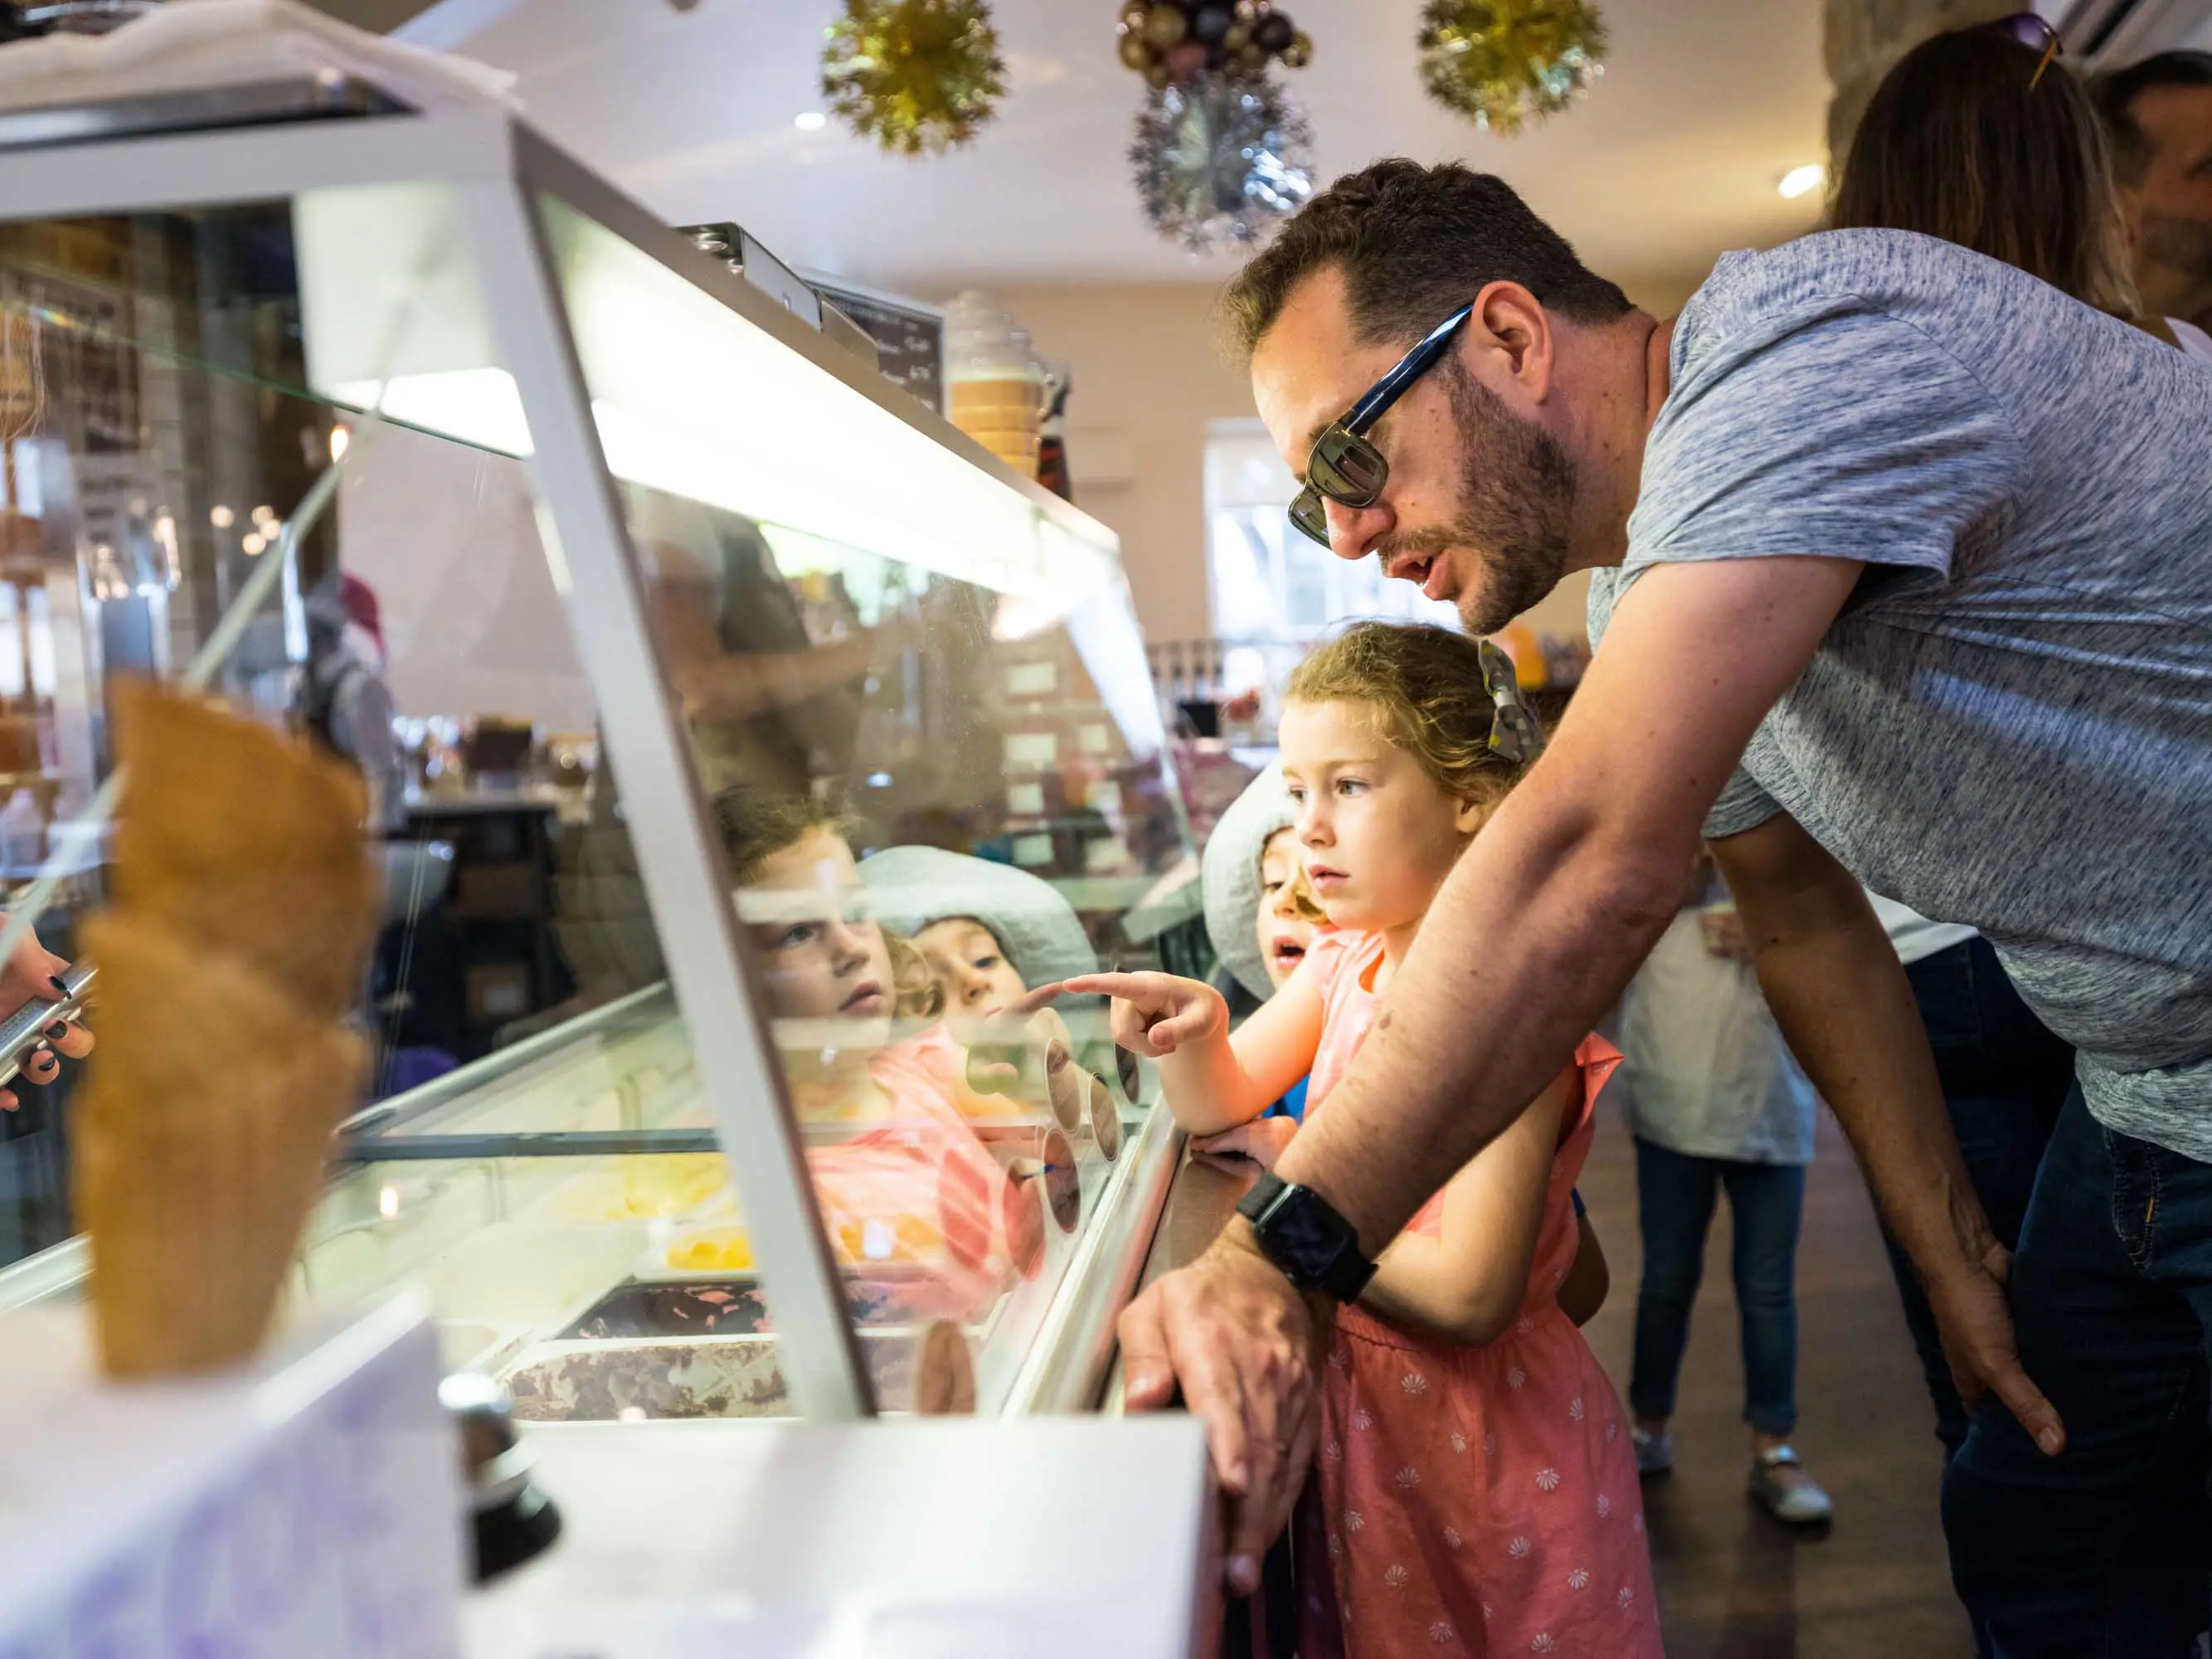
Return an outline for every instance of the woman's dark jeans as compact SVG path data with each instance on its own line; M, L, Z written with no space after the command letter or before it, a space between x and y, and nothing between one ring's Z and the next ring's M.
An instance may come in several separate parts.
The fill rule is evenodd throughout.
M1802 1166L1764 1164L1683 1155L1638 1138L1636 1146L1644 1267L1637 1309L1630 1404L1639 1419L1671 1418L1697 1291L1701 1276L1706 1235L1721 1186L1729 1193L1734 1234L1733 1266L1746 1384L1745 1420L1760 1433L1787 1437L1798 1418L1794 1388L1797 1340L1793 1264L1802 1220L1805 1172Z
M2039 1164L2073 1080L2074 1049L2045 1028L2014 988L1990 945L1978 937L1905 966L1935 1057L1948 1112L1969 1174L1996 1234L2008 1249L2016 1248ZM1954 1384L1924 1292L1901 1248L1884 1231L1907 1323L1922 1363L1946 1460L1954 1456L1966 1437L1969 1419Z

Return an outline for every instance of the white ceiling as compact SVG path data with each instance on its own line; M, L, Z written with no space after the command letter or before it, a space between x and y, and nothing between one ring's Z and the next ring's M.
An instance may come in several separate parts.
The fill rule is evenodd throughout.
M682 14L664 0L517 0L459 49L519 74L520 94L538 125L673 223L735 219L792 262L908 291L940 292L969 277L997 281L1218 280L1235 258L1197 259L1158 240L1139 216L1124 157L1143 86L1114 57L1116 0L995 0L1011 85L999 118L966 152L913 161L886 156L837 127L801 133L793 118L819 105L816 57L838 0L708 0ZM1322 180L1383 155L1461 158L1506 176L1602 270L1646 293L1686 293L1722 250L1784 240L1810 227L1819 198L1784 202L1774 187L1782 173L1820 156L1827 84L1820 64L1820 0L1607 0L1612 46L1606 74L1583 104L1513 140L1481 133L1429 102L1418 87L1413 44L1420 0L1288 0L1288 9L1316 41L1314 65L1285 78L1313 118ZM447 0L447 7L500 10L499 0Z

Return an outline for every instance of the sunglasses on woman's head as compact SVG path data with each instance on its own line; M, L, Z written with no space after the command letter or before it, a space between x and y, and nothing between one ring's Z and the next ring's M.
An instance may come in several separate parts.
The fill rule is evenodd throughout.
M1439 362L1472 313L1472 304L1454 313L1413 348L1340 419L1329 424L1315 440L1309 454L1304 485L1289 508L1290 522L1303 533L1326 547L1331 544L1324 501L1354 507L1370 507L1379 497L1389 478L1389 462L1366 434L1412 386Z
M2042 54L2028 84L2031 91L2038 86L2052 63L2063 53L2063 43L2056 27L2035 12L2027 10L1994 21L1984 27Z

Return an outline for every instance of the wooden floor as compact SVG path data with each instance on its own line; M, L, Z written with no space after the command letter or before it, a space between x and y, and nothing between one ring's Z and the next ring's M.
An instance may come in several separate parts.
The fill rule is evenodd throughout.
M1771 1521L1743 1496L1747 1461L1735 1310L1728 1278L1729 1235L1725 1200L1713 1227L1675 1422L1676 1471L1644 1487L1669 1659L1972 1659L1972 1645L1949 1583L1937 1507L1940 1457L1932 1415L1861 1177L1832 1121L1824 1113L1798 1264L1801 1425L1795 1442L1808 1468L1835 1498L1838 1516L1827 1536L1801 1540ZM1613 1292L1586 1334L1626 1397L1638 1267L1633 1148L1616 1115L1609 1115L1579 1186L1611 1262Z

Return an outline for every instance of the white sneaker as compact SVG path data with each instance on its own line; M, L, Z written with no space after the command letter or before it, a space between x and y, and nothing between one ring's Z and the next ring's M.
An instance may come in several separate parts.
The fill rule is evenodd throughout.
M1649 1477L1669 1473L1674 1466L1670 1435L1665 1431L1653 1433L1632 1425L1631 1434L1636 1464L1640 1477Z
M1812 1526L1831 1522L1834 1505L1826 1492L1804 1474L1794 1449L1785 1444L1753 1455L1749 1480L1749 1492L1778 1520L1793 1526ZM1782 1473L1786 1470L1797 1472L1794 1480Z

